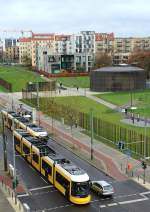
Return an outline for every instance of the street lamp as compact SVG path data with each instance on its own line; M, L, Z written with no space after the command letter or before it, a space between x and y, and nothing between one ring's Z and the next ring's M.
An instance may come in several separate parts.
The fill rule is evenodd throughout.
M39 95L39 82L37 79L36 85L37 99L37 110L39 114L38 113L39 117L38 115L39 120L38 118L39 125L40 127L40 114L39 110L40 108ZM44 75L40 75L41 79Z
M91 134L91 160L93 160L93 110L91 107L90 112L90 120Z

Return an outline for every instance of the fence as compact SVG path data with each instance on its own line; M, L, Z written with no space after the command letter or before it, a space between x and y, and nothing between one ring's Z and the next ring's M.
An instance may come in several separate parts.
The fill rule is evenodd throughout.
M124 141L125 143L125 149L130 149L131 152L136 155L139 156L143 157L144 155L144 134L140 133L139 133L135 130L129 129L113 123L94 117L93 119L94 133L95 136L107 139L107 142L111 142L114 146L117 146L119 141ZM89 114L84 113L80 113L79 116L79 126L88 131L90 131L90 118ZM150 137L146 136L146 156L147 158L150 154Z
M12 92L12 84L3 79L0 78L0 85L2 86L8 90L10 91L8 92Z
M81 73L74 72L70 73L66 72L63 72L55 74L50 73L40 70L41 71L36 71L41 74L42 74L47 77L49 78L53 77L57 77L55 78L60 77L74 77L85 76L89 76L89 73L87 72L79 72Z

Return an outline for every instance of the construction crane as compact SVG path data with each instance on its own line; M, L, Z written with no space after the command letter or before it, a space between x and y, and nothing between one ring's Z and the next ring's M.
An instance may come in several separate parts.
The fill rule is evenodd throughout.
M22 38L24 35L24 33L29 32L27 33L32 33L30 35L32 35L33 32L31 32L33 31L29 29L25 30L23 30L19 29L21 30L15 29L0 29L0 32L7 33L21 33Z

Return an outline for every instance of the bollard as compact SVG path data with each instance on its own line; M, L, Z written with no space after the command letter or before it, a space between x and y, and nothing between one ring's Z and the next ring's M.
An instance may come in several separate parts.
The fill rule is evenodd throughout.
M133 176L133 170L132 172L132 178Z
M21 210L21 203L19 201L19 210Z
M8 193L10 197L10 189L8 187Z
M13 191L11 196L12 198L13 200Z
M122 162L121 164L121 171L122 169Z

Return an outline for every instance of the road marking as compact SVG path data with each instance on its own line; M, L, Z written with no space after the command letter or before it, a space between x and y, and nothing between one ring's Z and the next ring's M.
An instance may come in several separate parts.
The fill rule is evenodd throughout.
M134 193L136 194L123 195L114 196L113 198L116 199L116 198L129 197L139 195L141 193Z
M112 204L107 204L109 207L119 205L116 203L110 203Z
M40 177L47 185L48 183L43 177Z
M143 192L139 194L142 195L150 194L150 191L146 191L148 192Z
M24 194L17 195L17 197L23 197L31 195L28 193Z
M132 203L144 201L150 199L146 197L145 198L133 200L126 201L118 202L118 204L122 205L127 204L131 204Z
M103 208L107 207L105 206L107 205L101 205L98 207Z
M68 204L60 206L56 207L50 208L45 209L47 208L40 210L36 210L32 212L37 212L50 211L56 210L60 208L71 207L69 206L74 206L74 204Z
M53 185L49 185L49 186L40 187L29 189L29 191L34 191L43 189L48 188L53 188L54 186Z

